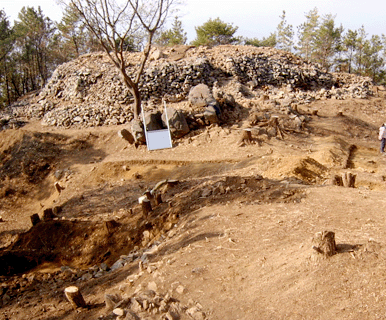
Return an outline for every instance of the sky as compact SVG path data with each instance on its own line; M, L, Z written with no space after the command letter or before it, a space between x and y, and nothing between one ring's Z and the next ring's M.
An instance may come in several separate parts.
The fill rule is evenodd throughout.
M363 25L369 36L386 34L386 1L375 0L262 0L181 0L185 3L179 6L179 17L182 22L182 26L188 37L188 43L196 38L195 27L200 26L210 19L220 18L224 22L231 24L238 29L235 35L244 37L261 39L275 32L283 11L285 9L288 24L292 25L295 33L299 25L306 21L305 14L309 12L316 7L321 16L328 14L336 15L335 22L337 26L342 25L345 30L357 30ZM55 21L61 21L61 8L57 5L55 0L0 0L0 9L4 9L12 24L23 6L28 6L36 8L40 6L44 15Z

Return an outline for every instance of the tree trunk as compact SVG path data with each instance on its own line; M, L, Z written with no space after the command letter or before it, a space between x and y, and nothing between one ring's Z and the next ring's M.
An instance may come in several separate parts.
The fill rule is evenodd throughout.
M133 111L134 119L138 119L142 109L141 108L141 97L140 92L138 87L138 83L135 83L127 74L124 66L120 68L120 71L124 82L127 87L132 95L133 95L134 101L134 107Z
M65 295L68 300L74 308L75 309L79 307L83 308L86 307L86 304L84 299L78 287L74 286L70 286L65 289Z

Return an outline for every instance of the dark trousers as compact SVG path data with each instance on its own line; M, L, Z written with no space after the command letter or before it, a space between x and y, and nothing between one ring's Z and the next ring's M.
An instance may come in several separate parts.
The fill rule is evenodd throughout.
M386 138L382 138L381 141L380 152L383 153L385 148L386 142Z

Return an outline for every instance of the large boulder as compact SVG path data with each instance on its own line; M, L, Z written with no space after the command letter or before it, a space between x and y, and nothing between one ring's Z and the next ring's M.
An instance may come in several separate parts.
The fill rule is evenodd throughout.
M148 131L150 131L164 129L164 128L161 117L162 115L160 111L156 111L158 112L153 112L145 114L145 124Z
M204 107L215 101L210 89L207 85L203 84L200 84L190 89L188 99L192 106L197 107Z
M204 114L205 120L211 124L214 124L219 122L220 110L216 102L211 102L205 109Z
M131 122L131 130L132 134L134 137L136 144L142 144L146 143L146 138L142 122L138 119L133 119Z
M189 133L190 129L185 117L182 111L181 110L177 110L173 108L167 108L167 117L169 121L169 125L172 137L177 138L179 138ZM162 119L164 126L167 126L165 112L162 116Z

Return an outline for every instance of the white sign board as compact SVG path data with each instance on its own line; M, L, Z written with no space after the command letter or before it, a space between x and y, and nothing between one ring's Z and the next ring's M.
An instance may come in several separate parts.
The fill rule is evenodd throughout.
M164 129L160 130L157 130L147 131L146 138L148 150L155 150L160 149L171 148L172 146L169 129Z
M167 114L166 105L166 101L165 103L165 113L166 117L167 129L155 130L148 131L146 127L145 120L144 112L142 112L143 116L143 120L146 139L146 143L148 148L148 150L156 150L161 149L172 148L172 142L170 130L169 126L169 122Z

